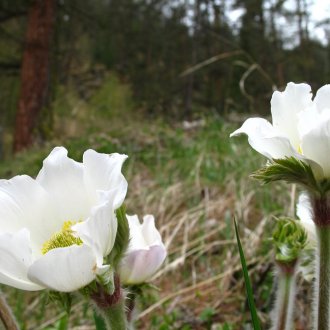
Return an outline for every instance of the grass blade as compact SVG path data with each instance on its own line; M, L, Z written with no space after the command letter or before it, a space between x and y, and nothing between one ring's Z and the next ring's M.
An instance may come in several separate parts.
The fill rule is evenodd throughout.
M247 294L248 302L248 303L250 310L253 326L255 330L261 330L261 328L257 314L257 313L254 301L252 289L250 280L244 255L243 249L240 240L236 221L234 218L235 231L240 257L245 284Z
M93 314L94 318L95 328L97 330L107 330L107 328L103 318L95 311L94 310L94 316Z

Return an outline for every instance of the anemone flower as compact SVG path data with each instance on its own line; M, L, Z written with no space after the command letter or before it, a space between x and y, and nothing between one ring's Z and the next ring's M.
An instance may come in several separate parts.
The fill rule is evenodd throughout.
M309 164L312 168L316 177L321 179L330 177L330 85L326 85L318 90L314 99L312 99L311 87L305 83L300 84L288 83L284 92L275 91L272 96L271 103L272 124L263 118L250 118L246 120L240 128L232 133L231 136L235 136L241 134L247 134L250 145L258 152L270 159L279 159L287 157L294 157L304 161Z
M88 149L84 154L82 164L67 157L67 150L62 147L56 147L43 162L43 166L35 180L27 175L16 176L9 180L0 180L0 283L8 285L25 290L34 290L49 289L61 292L71 292L87 285L95 279L97 275L101 275L109 269L110 265L103 263L104 257L110 253L114 244L117 230L117 222L115 211L122 203L127 191L127 183L121 172L121 167L127 156L118 154L105 155Z
M167 254L166 249L162 241L161 235L155 226L155 221L153 215L145 215L143 218L143 223L141 224L136 214L132 216L127 216L130 232L130 242L126 254L121 263L119 270L120 276L122 283L131 285L134 284L139 284L148 281L160 267L165 259Z

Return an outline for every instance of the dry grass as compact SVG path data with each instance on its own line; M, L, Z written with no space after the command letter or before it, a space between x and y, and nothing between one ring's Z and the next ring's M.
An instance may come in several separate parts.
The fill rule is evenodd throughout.
M154 214L168 251L168 258L159 272L155 274L153 282L160 290L148 289L139 301L135 315L137 329L243 329L250 321L239 257L231 219L235 216L239 224L241 237L248 264L260 317L265 327L268 323L272 300L272 251L268 239L272 225L272 215L291 215L296 192L283 185L262 187L247 176L264 161L250 150L245 139L229 141L228 136L233 127L216 118L205 119L203 126L184 131L180 124L173 126L162 123L141 122L122 125L105 133L94 133L82 141L73 140L66 143L72 154L78 159L83 150L90 146L104 152L119 151L130 155L125 171L129 184L127 207L129 214ZM8 299L25 330L60 329L60 322L66 316L52 303L45 305L47 296L34 293L24 293L4 287ZM68 328L79 330L94 329L92 311L89 304L77 297L74 302ZM24 159L26 168L31 168L29 158L35 163L44 156L44 150ZM2 171L8 174L8 166L4 164Z

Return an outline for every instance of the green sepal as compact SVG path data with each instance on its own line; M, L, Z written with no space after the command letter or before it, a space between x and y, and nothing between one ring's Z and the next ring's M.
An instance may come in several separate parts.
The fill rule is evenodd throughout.
M109 268L106 272L101 275L97 275L96 277L96 281L104 287L105 292L111 295L113 294L115 290L114 279L114 271L112 267L109 267Z
M117 267L119 263L123 257L127 249L129 242L129 237L130 235L128 221L127 221L125 208L126 207L122 206L120 208L116 210L116 215L118 223L118 225L116 237L113 249L108 257L108 263L112 265L114 269L117 269Z
M274 159L265 166L253 173L251 177L259 180L265 184L276 181L285 181L289 183L299 184L308 190L321 197L330 191L330 179L320 179L317 177L322 177L322 170L318 164L311 162L310 164L294 157L287 157L282 159Z
M305 247L308 241L308 237L305 229L301 226L299 222L294 220L290 218L282 218L277 220L275 229L272 235L272 241L275 247L275 260L282 263L288 263L286 264L294 263L297 261L302 251Z
M289 183L296 183L301 184L309 188L318 188L318 184L315 178L314 174L310 165L296 158L292 157L288 157L281 159L274 159L267 164L267 165L253 173L251 176L252 177L261 181L265 184L276 181L285 181Z
M61 308L65 310L65 312L69 315L71 310L72 302L72 297L71 293L60 292L54 291L50 291L49 290L48 295L49 300L54 302L60 306Z

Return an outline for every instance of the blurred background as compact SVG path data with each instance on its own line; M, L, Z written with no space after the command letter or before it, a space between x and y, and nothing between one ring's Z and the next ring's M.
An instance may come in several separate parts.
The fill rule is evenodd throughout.
M14 150L18 151L36 142L41 144L53 133L57 119L66 116L83 116L82 103L93 106L93 115L110 117L116 113L128 112L132 109L143 115L172 120L190 119L214 113L223 116L235 113L268 113L268 104L273 89L283 87L289 81L299 82L306 81L315 89L329 81L329 42L330 34L329 5L320 0L158 0L55 0L39 1L17 0L1 0L0 5L0 66L1 84L0 105L1 159L10 155L14 143ZM130 104L116 104L114 85L125 86L131 97L124 96L123 101ZM112 105L104 96L113 98Z
M155 284L161 289L144 295L137 313L137 329L242 329L249 326L249 316L232 226L234 213L239 223L263 324L269 324L268 315L272 305L272 252L268 242L273 216L294 215L296 195L295 188L279 185L264 188L247 177L265 162L248 148L245 137L229 141L228 136L246 117L254 115L270 116L269 102L274 89L282 90L288 81L309 83L314 91L330 81L330 5L322 0L5 0L0 0L0 176L5 179L22 172L36 176L44 158L55 145L65 145L71 156L80 161L83 151L90 147L104 153L119 152L130 155L124 170L129 183L127 205L129 213L154 213L169 251L169 256L162 270L155 277ZM87 304L77 300L73 314L69 318L53 306L45 307L46 297L3 288L15 308L15 313L24 329L93 329L93 320ZM303 287L298 305L297 329L309 329L309 313L305 311L308 285Z

